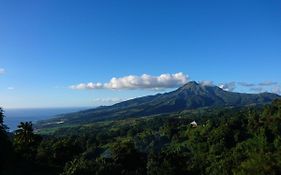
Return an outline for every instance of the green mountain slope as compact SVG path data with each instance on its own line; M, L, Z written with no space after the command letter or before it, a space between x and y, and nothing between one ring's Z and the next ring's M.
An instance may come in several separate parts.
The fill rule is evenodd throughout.
M263 104L269 103L281 96L270 93L252 94L238 93L225 91L216 86L204 86L193 81L188 83L176 90L168 93L160 94L138 98L122 102L111 106L107 106L73 113L61 115L54 119L43 121L38 123L37 127L46 127L61 124L59 125L76 124L82 124L109 119L115 119L147 116L156 114L176 112L191 109L195 109L205 107L220 107L241 106Z

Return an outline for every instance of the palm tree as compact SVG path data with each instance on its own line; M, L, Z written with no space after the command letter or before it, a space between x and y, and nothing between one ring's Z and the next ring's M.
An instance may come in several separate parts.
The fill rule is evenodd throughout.
M41 138L41 137L33 133L33 127L32 122L20 122L20 125L19 123L18 128L15 133L14 142L14 146L16 154L25 160L31 160L31 161L35 160L36 153L38 145L40 144Z
M16 142L19 143L28 145L29 144L33 142L34 141L34 137L33 128L32 122L20 122L20 124L18 126L19 129L16 130L15 139Z

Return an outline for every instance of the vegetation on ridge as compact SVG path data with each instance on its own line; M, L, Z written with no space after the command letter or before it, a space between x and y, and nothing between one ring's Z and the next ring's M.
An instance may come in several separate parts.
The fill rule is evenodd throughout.
M237 93L225 91L216 86L206 86L194 82L190 82L176 90L168 93L160 94L138 98L122 102L111 106L101 107L89 110L73 113L61 115L56 118L45 121L43 121L36 125L37 128L42 128L55 127L58 125L73 125L90 123L112 119L124 119L134 117L141 117L160 114L179 112L185 110L197 109L204 107L209 107L242 106L249 105L266 104L271 102L276 99L281 97L276 94L267 93L255 94L251 94Z
M281 164L281 100L275 100L272 104L261 107L220 108L210 109L192 114L183 113L149 118L140 118L115 121L108 121L76 127L62 128L51 135L38 135L33 132L31 123L21 123L18 130L14 135L8 136L3 123L3 113L1 112L0 128L1 144L0 174L6 175L13 174L27 174L46 175L52 174L57 175L120 174L128 175L133 174L147 174L151 175L178 174L281 174ZM198 123L197 127L189 125L194 119Z

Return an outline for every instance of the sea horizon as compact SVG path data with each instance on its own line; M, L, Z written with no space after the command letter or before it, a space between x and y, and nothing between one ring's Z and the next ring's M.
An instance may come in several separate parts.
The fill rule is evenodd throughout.
M83 110L94 108L95 107L91 107L87 106L89 107L56 107L36 108L7 108L3 111L5 112L4 123L9 129L9 131L13 131L16 130L17 126L20 122L27 122L31 121L33 124L41 120L46 120L55 117L60 114L76 112Z

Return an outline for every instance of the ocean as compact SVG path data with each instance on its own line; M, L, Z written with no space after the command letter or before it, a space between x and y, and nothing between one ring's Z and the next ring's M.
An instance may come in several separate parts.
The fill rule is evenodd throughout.
M49 119L54 117L59 114L75 112L91 108L89 107L74 107L72 108L46 108L38 109L40 108L34 109L4 109L5 112L4 123L7 127L8 125L9 131L11 131L16 130L19 123L22 122L26 122L30 121L34 123L38 122L37 121Z

